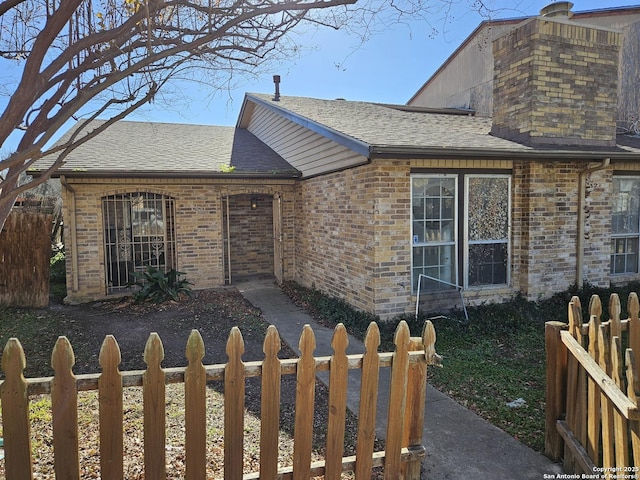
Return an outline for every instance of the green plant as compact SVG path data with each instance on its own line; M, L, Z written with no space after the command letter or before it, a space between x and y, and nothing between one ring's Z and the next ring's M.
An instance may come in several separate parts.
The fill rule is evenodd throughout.
M429 383L494 424L518 438L529 446L539 451L544 448L544 393L545 389L544 346L544 324L547 313L554 319L562 319L568 307L557 308L556 304L546 305L544 315L540 304L528 301L521 295L517 295L504 304L487 304L469 308L469 323L460 311L447 312L433 320L436 332L436 351L443 356L443 368L429 368ZM320 322L330 326L341 321L353 335L362 339L369 321L377 319L381 337L380 351L394 351L393 338L398 321L406 320L413 336L420 336L426 316L402 315L387 321L381 321L372 315L355 310L344 301L327 296L315 289L308 289L294 283L286 283L284 288L294 301L308 309ZM508 408L507 403L521 397L526 400L526 405L518 409Z
M175 301L179 301L185 296L191 296L190 282L185 279L178 278L185 274L172 269L167 272L151 266L146 266L145 272L136 272L133 274L136 281L132 284L141 288L134 293L134 300L137 302L149 301L160 302L171 299Z
M62 301L66 295L66 275L65 252L64 247L59 249L54 250L50 259L50 276L49 283L50 291L54 298L59 301Z

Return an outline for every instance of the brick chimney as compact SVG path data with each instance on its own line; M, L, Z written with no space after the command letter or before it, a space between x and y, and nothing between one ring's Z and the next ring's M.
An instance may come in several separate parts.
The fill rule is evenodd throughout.
M533 146L578 147L614 147L617 102L618 58L622 35L618 31L569 21L569 15L535 17L524 22L493 42L494 58L494 105L492 134L504 138Z

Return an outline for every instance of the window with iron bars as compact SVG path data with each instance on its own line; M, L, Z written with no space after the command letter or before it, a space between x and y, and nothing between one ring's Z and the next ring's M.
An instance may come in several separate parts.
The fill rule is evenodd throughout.
M176 267L175 212L175 202L173 198L164 195L144 192L134 192L103 197L102 201L104 232L105 274L107 294L129 289L135 279L132 273L144 271L145 267L150 266L166 271Z

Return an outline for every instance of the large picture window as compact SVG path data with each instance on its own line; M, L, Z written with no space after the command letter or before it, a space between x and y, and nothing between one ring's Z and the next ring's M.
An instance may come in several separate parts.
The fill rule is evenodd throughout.
M107 292L110 293L129 288L134 279L133 272L142 272L147 265L166 271L175 268L176 260L175 255L174 202L172 198L158 194L138 192L103 197L102 201Z
M633 177L621 176L613 178L612 213L611 265L611 274L617 274L638 273L639 258L638 253L640 230L640 177Z
M473 287L509 284L510 177L505 175L439 174L417 174L412 176L412 279L413 291L417 290L419 278L421 290L437 291L462 287Z

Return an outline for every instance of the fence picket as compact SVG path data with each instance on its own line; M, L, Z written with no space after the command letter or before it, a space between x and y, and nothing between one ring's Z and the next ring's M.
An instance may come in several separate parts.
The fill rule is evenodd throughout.
M567 381L566 420L570 430L577 433L577 427L580 416L580 388L582 385L579 379L581 373L578 362L573 356L569 356L567 368ZM582 323L581 305L579 297L573 296L569 304L568 309L569 333L582 345L581 327ZM576 467L572 452L565 452L564 461L564 467L566 471L574 471Z
M315 339L313 330L306 324L298 341L301 354L298 359L278 360L281 342L275 327L269 327L263 346L264 362L243 363L244 344L239 330L234 326L227 342L228 364L203 366L204 344L198 331L192 330L185 351L189 366L163 369L164 351L161 339L155 332L150 334L144 349L145 371L120 372L121 354L114 336L107 336L101 346L99 360L102 373L75 376L72 371L74 363L73 349L67 339L60 337L51 355L55 377L27 380L23 376L26 360L18 339L10 339L2 354L2 368L6 377L0 384L0 395L6 455L5 472L8 480L33 479L30 439L29 395L51 393L53 409L55 469L56 478L79 479L78 418L78 391L98 390L100 430L100 479L123 480L123 388L142 386L144 425L144 477L149 480L166 480L166 383L185 383L185 479L206 479L206 378L225 381L225 479L260 478L284 478L305 479L320 475L337 480L345 469L353 469L357 480L371 478L372 467L384 467L385 478L417 480L424 447L421 442L424 396L422 379L415 375L408 389L408 371L426 372L426 363L437 363L439 358L434 349L435 333L430 322L426 323L421 342L410 338L408 326L402 321L396 330L394 353L379 354L380 336L377 325L372 322L367 332L364 355L345 355L349 339L343 325L336 327L332 342L333 356L314 359ZM245 378L263 375L262 383L260 472L244 475L243 460ZM297 377L293 456L293 467L278 468L281 375L296 373ZM326 457L324 461L311 462L313 434L316 369L330 372ZM361 396L356 455L343 458L348 368L362 368ZM387 452L374 451L379 372L380 366L391 367L391 391L389 406ZM409 351L411 340L417 341L414 347L421 353ZM408 435L403 439L403 426Z
M621 306L619 297L617 293L612 293L610 297L609 306L610 326L611 324L610 330L611 328L610 334L611 338L615 337L622 338L622 327L620 315L621 315Z
M423 431L426 395L427 366L435 352L435 330L431 321L426 321L423 327L422 337L418 338L411 337L409 351L425 350L425 362L409 364L407 386L407 401L404 420L403 446L411 450L422 448L422 435ZM418 459L403 464L402 471L404 479L415 480L420 479L421 461L419 457Z
M374 449L379 375L379 359L378 348L380 344L380 333L376 323L371 322L368 327L364 341L365 351L362 364L360 396L359 400L358 431L356 450L357 459L355 473L356 480L371 479L372 455Z
M26 366L26 359L22 346L17 338L9 338L2 353L2 368L5 378L0 388L0 397L2 404L2 418L3 434L7 441L4 446L5 452L5 472L8 479L32 479L33 475L30 436L28 385L23 373Z
M603 451L602 466L605 468L611 468L615 466L614 447L613 414L613 405L606 395L602 394L601 399L602 433L602 445ZM610 324L607 322L600 325L599 334L600 357L599 361L600 367L604 370L607 375L611 376L610 347L610 332L609 330Z
M394 339L395 349L392 365L386 438L384 480L397 479L401 477L401 464L400 457L402 446L404 417L406 405L407 378L408 374L410 333L408 325L405 321L401 321L396 330Z
M303 327L299 343L300 356L297 367L296 406L295 406L293 480L309 480L311 469L311 459L313 428L313 421L315 386L315 360L312 354L316 346L314 332L308 324Z
M628 425L626 420L622 414L615 408L614 413L615 449L616 465L619 467L629 466L628 445ZM613 337L611 346L612 360L612 379L623 392L625 390L622 379L620 375L621 367L619 360L621 357L621 342L620 337Z
M599 458L601 416L600 407L601 390L596 382L589 375L587 386L587 438L586 449L590 458ZM602 307L599 296L592 295L589 306L590 320L588 325L589 331L588 350L591 357L598 363L599 357L598 332L601 323Z
M241 480L243 475L243 458L245 387L245 370L241 357L244 352L244 344L242 336L238 327L232 327L226 346L226 352L228 356L228 362L225 369L224 390L225 399L224 404L224 470L225 480Z
M144 352L144 358L147 368L143 376L144 431L144 449L145 479L150 480L166 480L166 460L165 445L166 439L165 426L166 422L165 415L165 374L161 366L161 362L164 358L164 349L160 338L156 332L152 332L147 341Z
M79 469L77 402L77 396L76 379L72 371L75 360L72 347L66 337L59 337L54 346L51 363L55 373L52 383L52 414L54 461L56 477L62 479L75 480L80 478Z
M263 350L265 357L262 368L261 415L260 454L260 477L266 479L275 478L278 470L278 446L281 390L281 363L277 356L281 348L281 342L276 326L269 325L263 345Z
M107 335L102 344L99 357L99 361L102 371L98 380L99 400L100 448L101 477L105 480L120 480L124 479L123 460L123 396L122 377L118 369L121 359L121 353L115 338L111 335Z
M640 380L638 374L636 359L636 356L633 350L629 348L626 350L627 380L628 389L627 390L629 398L638 406L638 398L640 398ZM630 434L632 447L633 461L632 465L636 465L640 464L640 420L629 420L630 430Z
M193 329L190 334L186 347L185 356L189 362L185 370L185 458L186 462L185 469L185 476L187 480L204 480L206 476L206 421L202 420L206 418L206 371L202 363L205 353L205 348L203 340L198 330Z
M342 458L344 454L344 443L346 408L346 402L348 379L348 363L346 349L349 343L346 330L343 324L339 323L334 330L331 345L334 353L331 357L330 364L329 397L329 408L326 453L326 463L325 480L335 480L341 478L342 468Z

